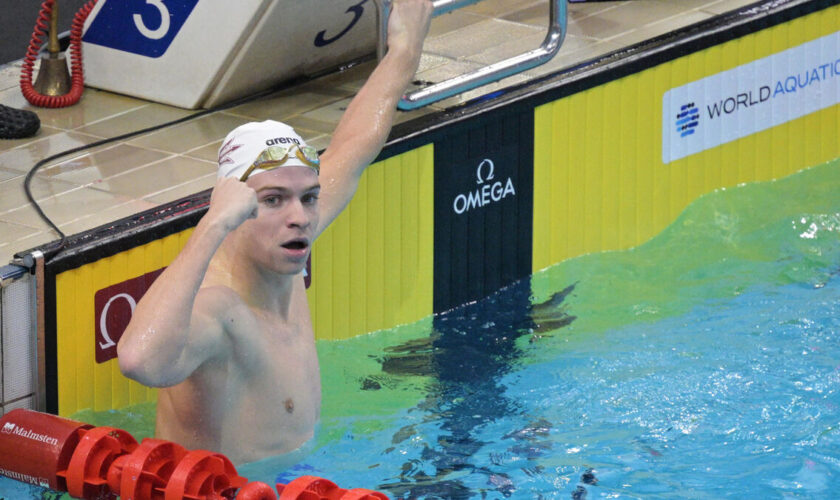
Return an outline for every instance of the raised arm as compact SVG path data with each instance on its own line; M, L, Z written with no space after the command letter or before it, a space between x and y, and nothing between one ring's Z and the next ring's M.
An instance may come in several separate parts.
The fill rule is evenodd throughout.
M430 0L395 0L390 14L388 30L388 50L366 82L351 102L335 130L329 145L321 157L321 169L320 222L316 235L321 233L347 205L355 192L364 169L376 158L385 143L392 126L397 104L414 76L419 64L423 42L428 31L433 8Z
M218 355L224 347L225 335L218 311L226 310L222 304L226 299L225 295L200 289L210 261L227 234L253 215L257 206L256 195L253 189L235 179L228 178L218 181L212 193L210 207L177 257L156 280L137 305L130 322L117 346L120 369L125 375L148 386L157 387L172 386L184 380L205 361Z

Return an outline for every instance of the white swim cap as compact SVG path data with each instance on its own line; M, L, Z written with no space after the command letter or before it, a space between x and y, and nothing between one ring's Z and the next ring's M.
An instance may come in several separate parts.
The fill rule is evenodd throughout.
M287 159L280 164L273 164L272 168L279 166L301 166L311 168L318 173L317 151L307 146L304 140L289 126L283 123L271 120L260 122L251 122L240 126L231 131L224 140L218 154L218 178L229 177L241 178L254 164L268 148L289 148ZM267 170L256 168L248 176L252 176Z

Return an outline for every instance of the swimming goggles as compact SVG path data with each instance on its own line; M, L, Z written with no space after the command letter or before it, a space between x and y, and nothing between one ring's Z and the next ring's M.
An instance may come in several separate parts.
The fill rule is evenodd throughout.
M239 180L244 182L254 170L259 169L268 171L282 166L289 158L290 154L294 148L296 158L300 160L304 165L314 170L318 175L320 170L320 161L317 150L313 147L309 146L300 146L296 144L286 146L271 146L262 151L254 162L243 174Z

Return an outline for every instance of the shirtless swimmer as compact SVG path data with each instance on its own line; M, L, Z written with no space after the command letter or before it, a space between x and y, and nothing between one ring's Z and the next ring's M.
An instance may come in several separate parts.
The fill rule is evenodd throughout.
M291 452L312 438L319 416L321 396L319 369L303 274L312 243L348 204L366 167L379 153L391 128L398 101L416 72L432 12L431 0L395 0L389 20L388 51L348 107L320 161L291 128L273 121L243 125L230 133L220 149L219 178L213 190L208 209L181 252L138 303L132 319L117 346L122 373L148 386L161 388L158 399L156 437L180 443L189 449L205 449L222 453L238 464Z

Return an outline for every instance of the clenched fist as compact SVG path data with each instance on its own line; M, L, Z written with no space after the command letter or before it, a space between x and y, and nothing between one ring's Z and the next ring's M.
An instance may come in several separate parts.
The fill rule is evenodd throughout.
M223 229L228 232L232 231L241 225L245 220L256 217L258 206L256 192L246 184L234 178L222 178L217 181L211 195L210 206L205 217L214 223L220 224Z

